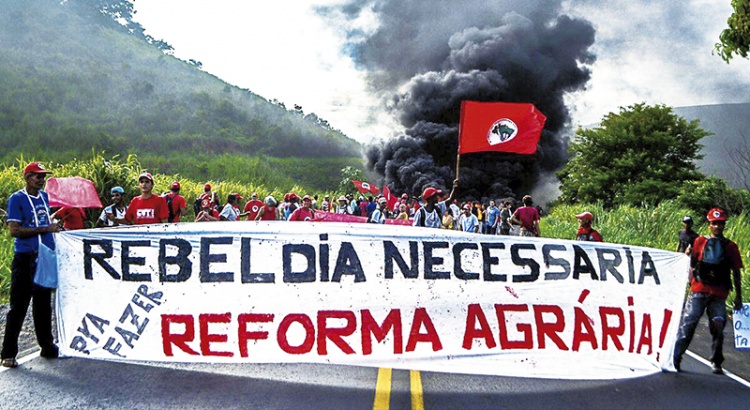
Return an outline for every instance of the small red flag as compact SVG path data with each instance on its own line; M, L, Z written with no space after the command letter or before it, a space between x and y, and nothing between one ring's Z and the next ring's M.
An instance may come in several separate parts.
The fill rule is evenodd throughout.
M45 189L49 196L49 203L50 207L96 208L103 208L93 181L80 177L65 177L63 178L51 178L47 181Z
M393 210L395 206L399 199L399 198L393 195L392 194L388 186L384 184L383 190L383 194L387 201L387 209L392 210Z
M377 187L370 184L366 182L353 180L352 182L360 193L366 193L368 192L374 195L376 195L381 191Z
M459 131L459 145L458 154L488 151L517 153L522 154L532 154L536 152L539 139L547 117L531 103L515 103L463 101L461 107L461 115Z

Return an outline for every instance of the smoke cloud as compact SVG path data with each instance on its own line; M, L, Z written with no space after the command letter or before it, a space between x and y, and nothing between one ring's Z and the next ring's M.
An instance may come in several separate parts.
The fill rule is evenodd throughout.
M521 102L531 102L549 118L536 155L528 156L494 153L467 154L460 159L460 196L478 198L515 196L532 191L542 175L559 170L566 162L568 141L563 132L570 119L563 98L565 94L582 89L591 76L589 66L595 58L588 48L594 43L594 28L588 21L560 14L560 3L531 1L526 2L474 0L458 2L447 0L425 2L416 0L360 0L332 9L322 9L320 13L332 17L343 17L351 23L349 51L358 65L367 72L370 86L384 98L393 114L406 129L403 135L376 143L366 148L367 165L395 191L419 194L428 185L449 189L455 176L458 126L461 100ZM355 27L369 13L378 23L369 30Z

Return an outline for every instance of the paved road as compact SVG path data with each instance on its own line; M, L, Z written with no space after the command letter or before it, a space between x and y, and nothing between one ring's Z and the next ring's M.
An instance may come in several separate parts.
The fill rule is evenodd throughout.
M682 374L664 373L636 379L608 381L570 381L448 374L343 366L309 365L177 365L161 366L117 363L80 359L44 360L36 355L26 357L19 368L0 371L0 408L59 409L291 409L492 409L515 408L551 409L671 409L746 408L750 402L750 384L744 384L726 376L712 375L708 366L691 357L684 358ZM733 350L727 338L727 370L750 381L750 353ZM707 332L702 324L691 351L704 354L709 350Z

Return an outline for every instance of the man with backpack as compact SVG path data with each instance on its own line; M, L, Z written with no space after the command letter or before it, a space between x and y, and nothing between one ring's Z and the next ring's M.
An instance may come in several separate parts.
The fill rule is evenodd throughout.
M741 282L740 270L744 268L737 244L723 236L727 216L724 210L715 207L708 212L707 218L709 223L710 235L697 237L688 251L691 257L690 282L690 293L686 302L675 346L674 359L675 368L679 371L682 358L691 341L699 321L705 310L709 320L709 330L712 337L712 353L710 358L713 374L722 374L724 329L727 320L726 299L733 285L735 291L734 310L742 309Z
M442 202L438 202L442 191L431 187L426 188L422 194L422 198L424 202L424 206L420 208L415 212L413 226L421 226L441 229L442 223L442 216L454 197L459 181L457 178L453 183L453 187L448 198Z
M184 197L179 194L181 187L180 183L178 181L174 181L171 186L171 192L165 195L164 197L167 203L167 207L169 212L168 222L173 223L180 222L181 215L184 215L186 208L186 201Z

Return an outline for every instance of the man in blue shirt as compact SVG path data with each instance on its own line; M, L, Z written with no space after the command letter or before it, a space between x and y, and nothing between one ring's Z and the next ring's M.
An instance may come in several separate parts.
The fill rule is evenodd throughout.
M51 222L48 195L43 190L47 174L52 173L36 162L32 162L24 168L25 188L14 193L8 200L7 220L11 236L15 238L14 243L14 257L11 269L10 309L7 318L2 350L0 354L2 367L17 367L18 339L30 301L33 299L33 314L36 336L41 349L41 356L47 358L57 358L59 354L58 348L54 343L51 327L51 290L34 284L34 278L40 241L53 250L55 247L53 233L60 231L60 225Z
M464 206L464 218L461 219L461 231L467 232L478 233L480 224L477 217L471 213L472 208L470 203Z
M497 207L495 201L490 201L486 212L487 230L486 234L495 235L497 232L497 228L499 224L500 216L500 211Z

